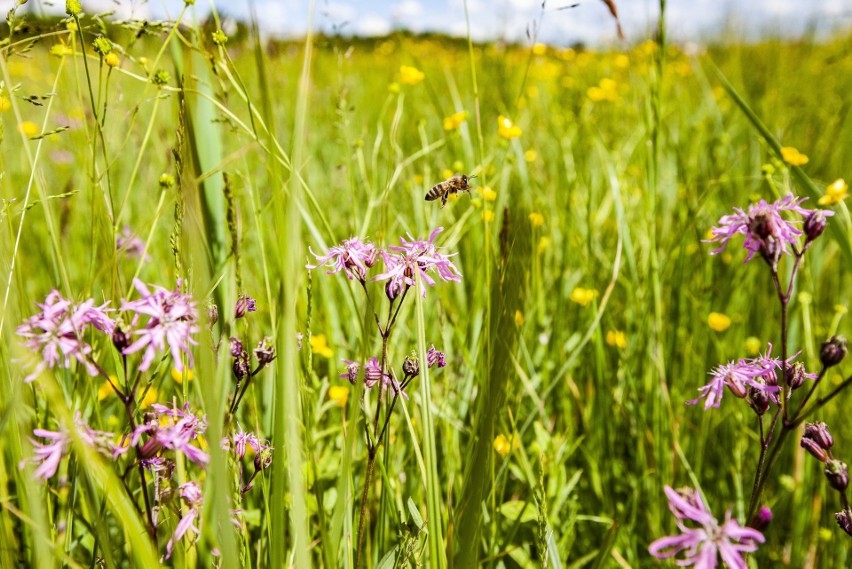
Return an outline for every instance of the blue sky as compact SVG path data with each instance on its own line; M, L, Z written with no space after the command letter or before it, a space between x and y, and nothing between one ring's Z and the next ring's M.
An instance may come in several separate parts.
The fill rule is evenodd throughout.
M711 37L724 28L752 38L764 34L797 35L812 27L823 33L839 28L852 28L852 0L668 0L667 18L670 35L680 41L699 41ZM395 28L404 28L416 31L438 31L459 35L466 34L464 0L315 0L315 27L327 31L340 30L345 34L382 35ZM590 44L605 44L616 40L615 27L602 0L547 0L539 38L546 43L566 45L581 41ZM495 39L524 40L528 26L541 15L541 0L467 0L474 39ZM309 9L308 0L254 0L263 31L270 34L296 36L303 33L307 25ZM176 17L183 5L181 0L81 0L85 11L92 13L116 8L119 17L155 18ZM648 37L656 24L658 0L616 0L628 41L637 41ZM215 0L220 12L246 18L250 3L246 0ZM30 0L31 9L57 10L64 7L62 0ZM209 0L197 0L194 10L197 17L202 18L209 11ZM0 13L4 14L14 4L14 0L0 0ZM576 4L574 8L558 9Z

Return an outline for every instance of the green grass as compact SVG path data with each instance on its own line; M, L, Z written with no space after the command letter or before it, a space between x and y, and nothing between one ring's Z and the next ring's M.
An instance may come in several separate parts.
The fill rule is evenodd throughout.
M33 37L14 32L0 48L0 149L2 322L0 404L0 566L155 567L179 518L180 498L163 505L156 548L145 532L144 501L131 455L108 461L78 439L55 477L44 484L18 465L32 455L31 430L71 424L78 411L94 429L127 433L125 407L81 367L54 370L24 384L30 357L14 331L53 287L73 300L131 298L133 277L171 289L182 278L203 312L208 300L219 304L222 347L215 358L205 328L197 335L195 380L175 383L170 357L155 364L142 380L161 402L188 402L207 413L208 470L179 459L173 482L200 481L205 498L199 543L182 540L170 562L175 566L340 567L353 567L367 456L363 409L372 421L377 395L340 378L344 358L362 361L381 352L381 340L357 282L303 268L316 252L356 235L384 246L445 227L437 242L454 256L464 279L407 295L387 351L395 370L413 349L422 361L431 343L447 353L447 368L423 370L394 409L386 444L379 448L366 526L363 567L541 567L546 549L549 567L653 567L647 544L676 529L661 488L699 485L714 514L729 508L743 523L758 454L757 425L747 406L727 395L718 411L685 406L712 367L746 355L746 338L779 344L777 298L760 259L744 265L738 245L713 258L702 240L719 217L758 199L772 200L790 191L817 199L835 178L850 176L852 63L847 36L825 41L720 42L697 57L649 42L612 51L545 50L400 35L369 41L317 36L302 42L261 44L250 34L215 46L210 27L154 27L156 38L108 27L121 64L111 69L90 49L99 24L84 14L78 34L55 22ZM770 476L765 499L776 515L754 560L760 567L840 567L849 563L850 542L832 520L840 505L815 462L791 439ZM818 372L820 343L833 333L851 333L845 317L852 222L843 202L804 264L790 310L790 349ZM274 337L278 358L250 386L234 423L223 419L234 388L227 336ZM214 443L237 425L272 440L274 461L240 498L237 464ZM451 170L478 174L473 193L439 207L422 196ZM846 393L818 416L832 427L837 457L851 459L852 428L845 419ZM152 260L143 264L114 251L124 224L142 237ZM98 361L113 374L122 359L107 340L91 337ZM255 297L260 311L234 322L231 308L241 292ZM778 146L795 146L811 158L802 168L784 166ZM511 141L498 136L497 116L509 116L523 133ZM710 311L731 316L731 328L715 333L706 322ZM400 84L401 64L423 70L421 84ZM381 316L388 310L382 283L367 283ZM459 130L446 131L441 121L459 110L469 114ZM148 81L159 68L172 75L164 87ZM825 378L832 384L849 372L843 364ZM592 290L588 304L576 303L577 288ZM240 530L228 521L234 508L242 509ZM498 435L508 441L505 455L494 451ZM62 42L74 55L49 55ZM344 407L331 397L349 388ZM770 179L760 173L765 163L776 168ZM178 184L159 184L164 172Z

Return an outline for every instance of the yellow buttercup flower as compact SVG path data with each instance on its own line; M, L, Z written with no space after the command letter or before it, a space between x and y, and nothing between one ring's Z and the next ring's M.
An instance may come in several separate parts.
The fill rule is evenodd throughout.
M536 43L533 47L531 52L535 55L545 55L547 52L547 45L540 43Z
M846 198L848 194L848 185L844 179L837 179L826 187L825 195L820 198L818 203L821 205L836 205Z
M27 137L31 137L36 136L39 132L39 128L34 122L30 121L24 121L17 126L18 130Z
M482 213L482 217L485 222L488 223L494 220L495 216L495 214L493 210L484 210Z
M335 352L328 346L326 336L323 334L318 334L311 336L310 343L313 353L327 358L331 358Z
M538 253L542 253L550 246L551 242L550 237L542 236L538 242L537 249Z
M809 159L807 155L803 154L797 149L793 147L781 147L781 154L784 162L794 166L801 166L808 163Z
M522 133L521 129L516 125L506 116L500 115L498 118L498 135L505 139L512 139L520 137Z
M518 310L516 310L514 315L514 319L516 326L522 326L524 323L524 316L522 311Z
M627 345L626 337L623 331L613 330L609 330L606 335L606 343L610 346L617 347L620 349L626 349Z
M389 84L388 88L389 92L394 93L399 93L401 89L401 88L398 82L393 82Z
M6 97L4 96L0 96L0 112L4 112L10 109L11 108L11 104L10 100Z
M537 151L533 149L528 149L530 150L525 151L524 156L525 161L528 162L533 162L537 160L538 156L538 155Z
M744 346L746 353L750 356L757 356L760 352L763 345L760 339L754 336L749 336L744 342Z
M577 286L572 292L570 298L572 301L582 306L586 306L594 300L598 295L598 291L593 289L585 289Z
M402 65L400 68L400 82L406 85L414 86L422 82L426 75L423 72L412 66Z
M330 386L328 392L329 398L336 406L341 407L345 407L348 399L349 393L349 388L345 386Z
M112 394L116 392L108 381L104 381L101 385L98 390L98 401L102 401L107 398ZM118 380L115 375L109 375L110 379L114 385L117 385Z
M495 438L493 442L493 448L500 456L504 457L508 455L511 450L512 446L508 439L502 434L498 434Z
M186 377L187 381L192 381L194 378L194 371L191 369L185 367L183 371L181 371L176 368L172 368L171 372L171 376L176 383L181 384L183 383L184 377Z
M625 54L619 54L614 58L613 62L614 66L618 68L623 69L628 67L630 63L630 58Z
M468 113L464 111L460 111L462 112L457 112L443 119L443 128L448 131L456 130L465 122L468 117Z
M157 390L153 387L149 387L142 398L139 402L140 409L145 409L151 406L152 404L157 402L158 394Z
M599 85L590 87L587 91L587 95L591 100L596 102L605 101L616 101L618 98L617 83L613 80L609 78L604 78L600 80Z
M711 329L717 332L723 332L729 328L731 324L731 319L726 314L715 312L711 312L708 316L708 324Z
M540 213L534 212L529 214L529 219L531 223L534 227L540 227L545 223L544 216Z
M110 52L104 56L104 62L110 67L117 67L120 63L120 59L118 55L114 52Z
M486 201L491 202L495 201L497 197L497 193L489 186L486 186L478 188L478 192L482 197Z

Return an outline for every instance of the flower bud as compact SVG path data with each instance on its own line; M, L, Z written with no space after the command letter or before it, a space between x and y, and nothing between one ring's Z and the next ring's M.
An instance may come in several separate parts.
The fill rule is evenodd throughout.
M241 356L244 352L243 346L240 340L235 337L230 337L230 353L232 357L237 358Z
M160 177L158 181L159 185L162 189L168 189L172 187L177 183L173 175L167 173L163 173Z
M441 368L445 367L446 365L444 352L439 351L435 349L434 345L432 345L427 352L427 362L430 369L437 364L438 367Z
M804 448L818 460L822 462L827 462L828 456L824 449L815 441L809 438L803 437L801 440L800 445Z
M238 381L241 381L250 375L250 364L248 354L244 351L240 356L235 358L232 366L233 372Z
M835 518L840 528L849 535L852 536L852 511L848 510L844 510L835 514Z
M808 423L805 425L804 436L815 441L822 449L827 450L833 446L833 439L826 425L823 421L818 423Z
M104 55L104 61L107 66L112 67L117 67L120 63L120 58L116 53L112 52Z
M256 312L256 301L251 297L242 293L238 299L235 306L235 318L242 318L249 312Z
M773 516L771 509L767 506L763 505L754 515L748 525L752 528L762 532L767 528L772 520Z
M819 209L815 209L809 214L804 223L803 229L808 241L813 241L821 235L825 229L826 225L826 219L823 211Z
M820 352L820 361L826 368L838 365L844 358L847 352L847 339L841 335L836 335L822 344Z
M93 42L93 48L95 52L102 56L105 56L111 52L112 48L112 44L110 40L105 37L101 36L96 38Z
M274 360L275 356L275 348L271 337L264 337L258 344L253 353L258 362L261 366L265 366Z
M352 385L356 384L358 376L360 369L360 363L348 360L343 360L348 363L345 373L340 375L339 377L347 379Z
M848 486L849 480L847 465L841 461L832 459L827 462L826 465L825 473L830 485L835 489L841 492L844 492Z
M804 365L800 362L796 362L793 364L787 366L785 372L787 384L792 390L796 390L803 385L806 372Z
M129 335L122 331L120 327L116 326L113 331L112 336L112 341L117 350L122 351L128 346L130 345L130 339Z
M70 16L78 16L82 11L82 6L80 0L66 0L66 13Z
M753 387L750 389L749 396L750 404L758 416L762 416L770 408L770 400L766 391L757 389Z
M208 328L212 329L218 321L219 317L219 313L218 306L212 303L207 305L206 313L208 321Z
M226 44L228 40L227 36L221 29L217 29L216 31L212 33L212 40L214 44L222 46Z
M417 358L416 353L412 351L412 353L405 357L402 367L404 374L408 377L416 377L419 373L419 362Z
M402 285L393 279L387 281L385 286L385 290L387 298L391 301L394 301L399 295L402 291Z
M255 456L254 461L255 471L259 471L267 469L271 465L272 459L273 450L267 447L261 449Z

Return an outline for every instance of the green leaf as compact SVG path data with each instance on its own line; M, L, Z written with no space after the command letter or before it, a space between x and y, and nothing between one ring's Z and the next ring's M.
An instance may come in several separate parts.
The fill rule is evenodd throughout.
M532 522L537 520L537 509L524 501L518 500L512 500L502 504L498 507L498 511L507 518L513 521L518 521L522 523Z

